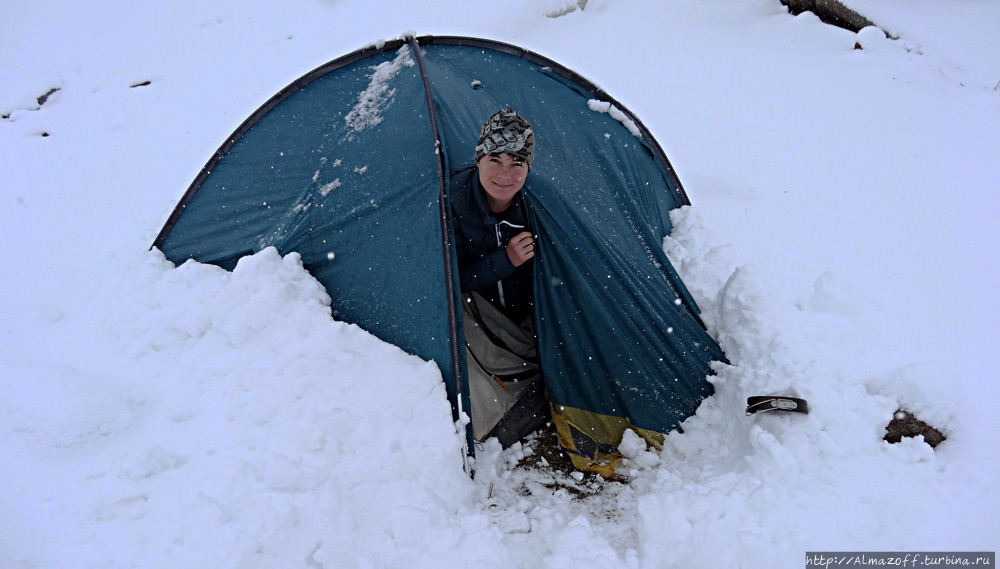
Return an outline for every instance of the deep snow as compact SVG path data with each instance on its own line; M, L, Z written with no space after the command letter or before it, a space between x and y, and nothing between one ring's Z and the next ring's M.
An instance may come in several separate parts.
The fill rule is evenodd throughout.
M3 334L0 361L0 568L129 567L801 567L809 550L996 550L998 546L996 333L1000 156L1000 4L983 0L851 0L847 2L899 38L890 41L871 28L856 34L825 25L812 15L790 16L777 0L511 1L500 11L468 3L294 1L285 3L33 3L0 9L0 263ZM231 273L192 262L175 268L147 246L203 163L246 116L287 83L331 58L408 32L481 36L517 44L551 58L595 81L635 113L664 146L695 205L675 212L675 232L663 242L732 362L717 369L717 392L657 454L628 441L627 483L515 468L533 450L482 448L475 482L461 472L460 447L437 368L330 317L325 293L292 255L281 258L270 249L246 259ZM949 439L935 450L915 438L893 446L882 441L885 425L900 405L943 430ZM811 415L743 416L746 395L791 392L810 400Z

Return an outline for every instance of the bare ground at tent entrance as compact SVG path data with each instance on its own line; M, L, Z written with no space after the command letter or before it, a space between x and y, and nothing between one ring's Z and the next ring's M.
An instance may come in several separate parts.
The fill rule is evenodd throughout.
M593 472L583 472L576 469L565 451L559 446L555 429L550 425L528 436L525 441L505 451L511 455L511 462L516 461L511 470L512 474L520 474L527 475L517 491L526 497L542 492L553 492L563 491L577 498L583 498L599 492L608 484L614 483L619 484L628 482L627 478L617 477L613 480L607 480Z
M622 550L634 549L636 539L634 522L638 493L633 485L637 480L605 479L596 474L577 471L566 454L558 445L552 426L531 435L524 441L502 451L495 438L484 445L481 455L481 470L477 470L476 480L481 486L485 509L497 529L522 545L536 539L549 534L556 528L563 528L573 520L584 519L611 542L621 545Z

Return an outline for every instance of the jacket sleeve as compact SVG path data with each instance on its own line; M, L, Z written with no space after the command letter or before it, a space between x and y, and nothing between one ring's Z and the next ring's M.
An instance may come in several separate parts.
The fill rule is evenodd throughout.
M485 288L515 273L515 268L506 253L506 248L500 248L476 259L463 258L463 250L458 252L459 259L461 292L471 292Z

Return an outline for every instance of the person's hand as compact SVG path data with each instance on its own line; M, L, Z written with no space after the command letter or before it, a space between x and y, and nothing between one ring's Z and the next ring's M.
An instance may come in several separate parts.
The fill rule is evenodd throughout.
M514 236L508 243L506 247L506 252L512 264L516 267L521 265L534 256L533 236L530 232L524 231Z

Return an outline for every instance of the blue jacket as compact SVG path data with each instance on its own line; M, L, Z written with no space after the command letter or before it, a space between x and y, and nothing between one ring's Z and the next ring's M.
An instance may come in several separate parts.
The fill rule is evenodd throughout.
M518 193L509 209L501 214L490 213L485 192L480 182L477 167L456 172L452 177L449 192L462 292L476 291L518 323L532 314L533 259L515 268L507 256L505 247L512 237L523 231L530 231L522 194Z

